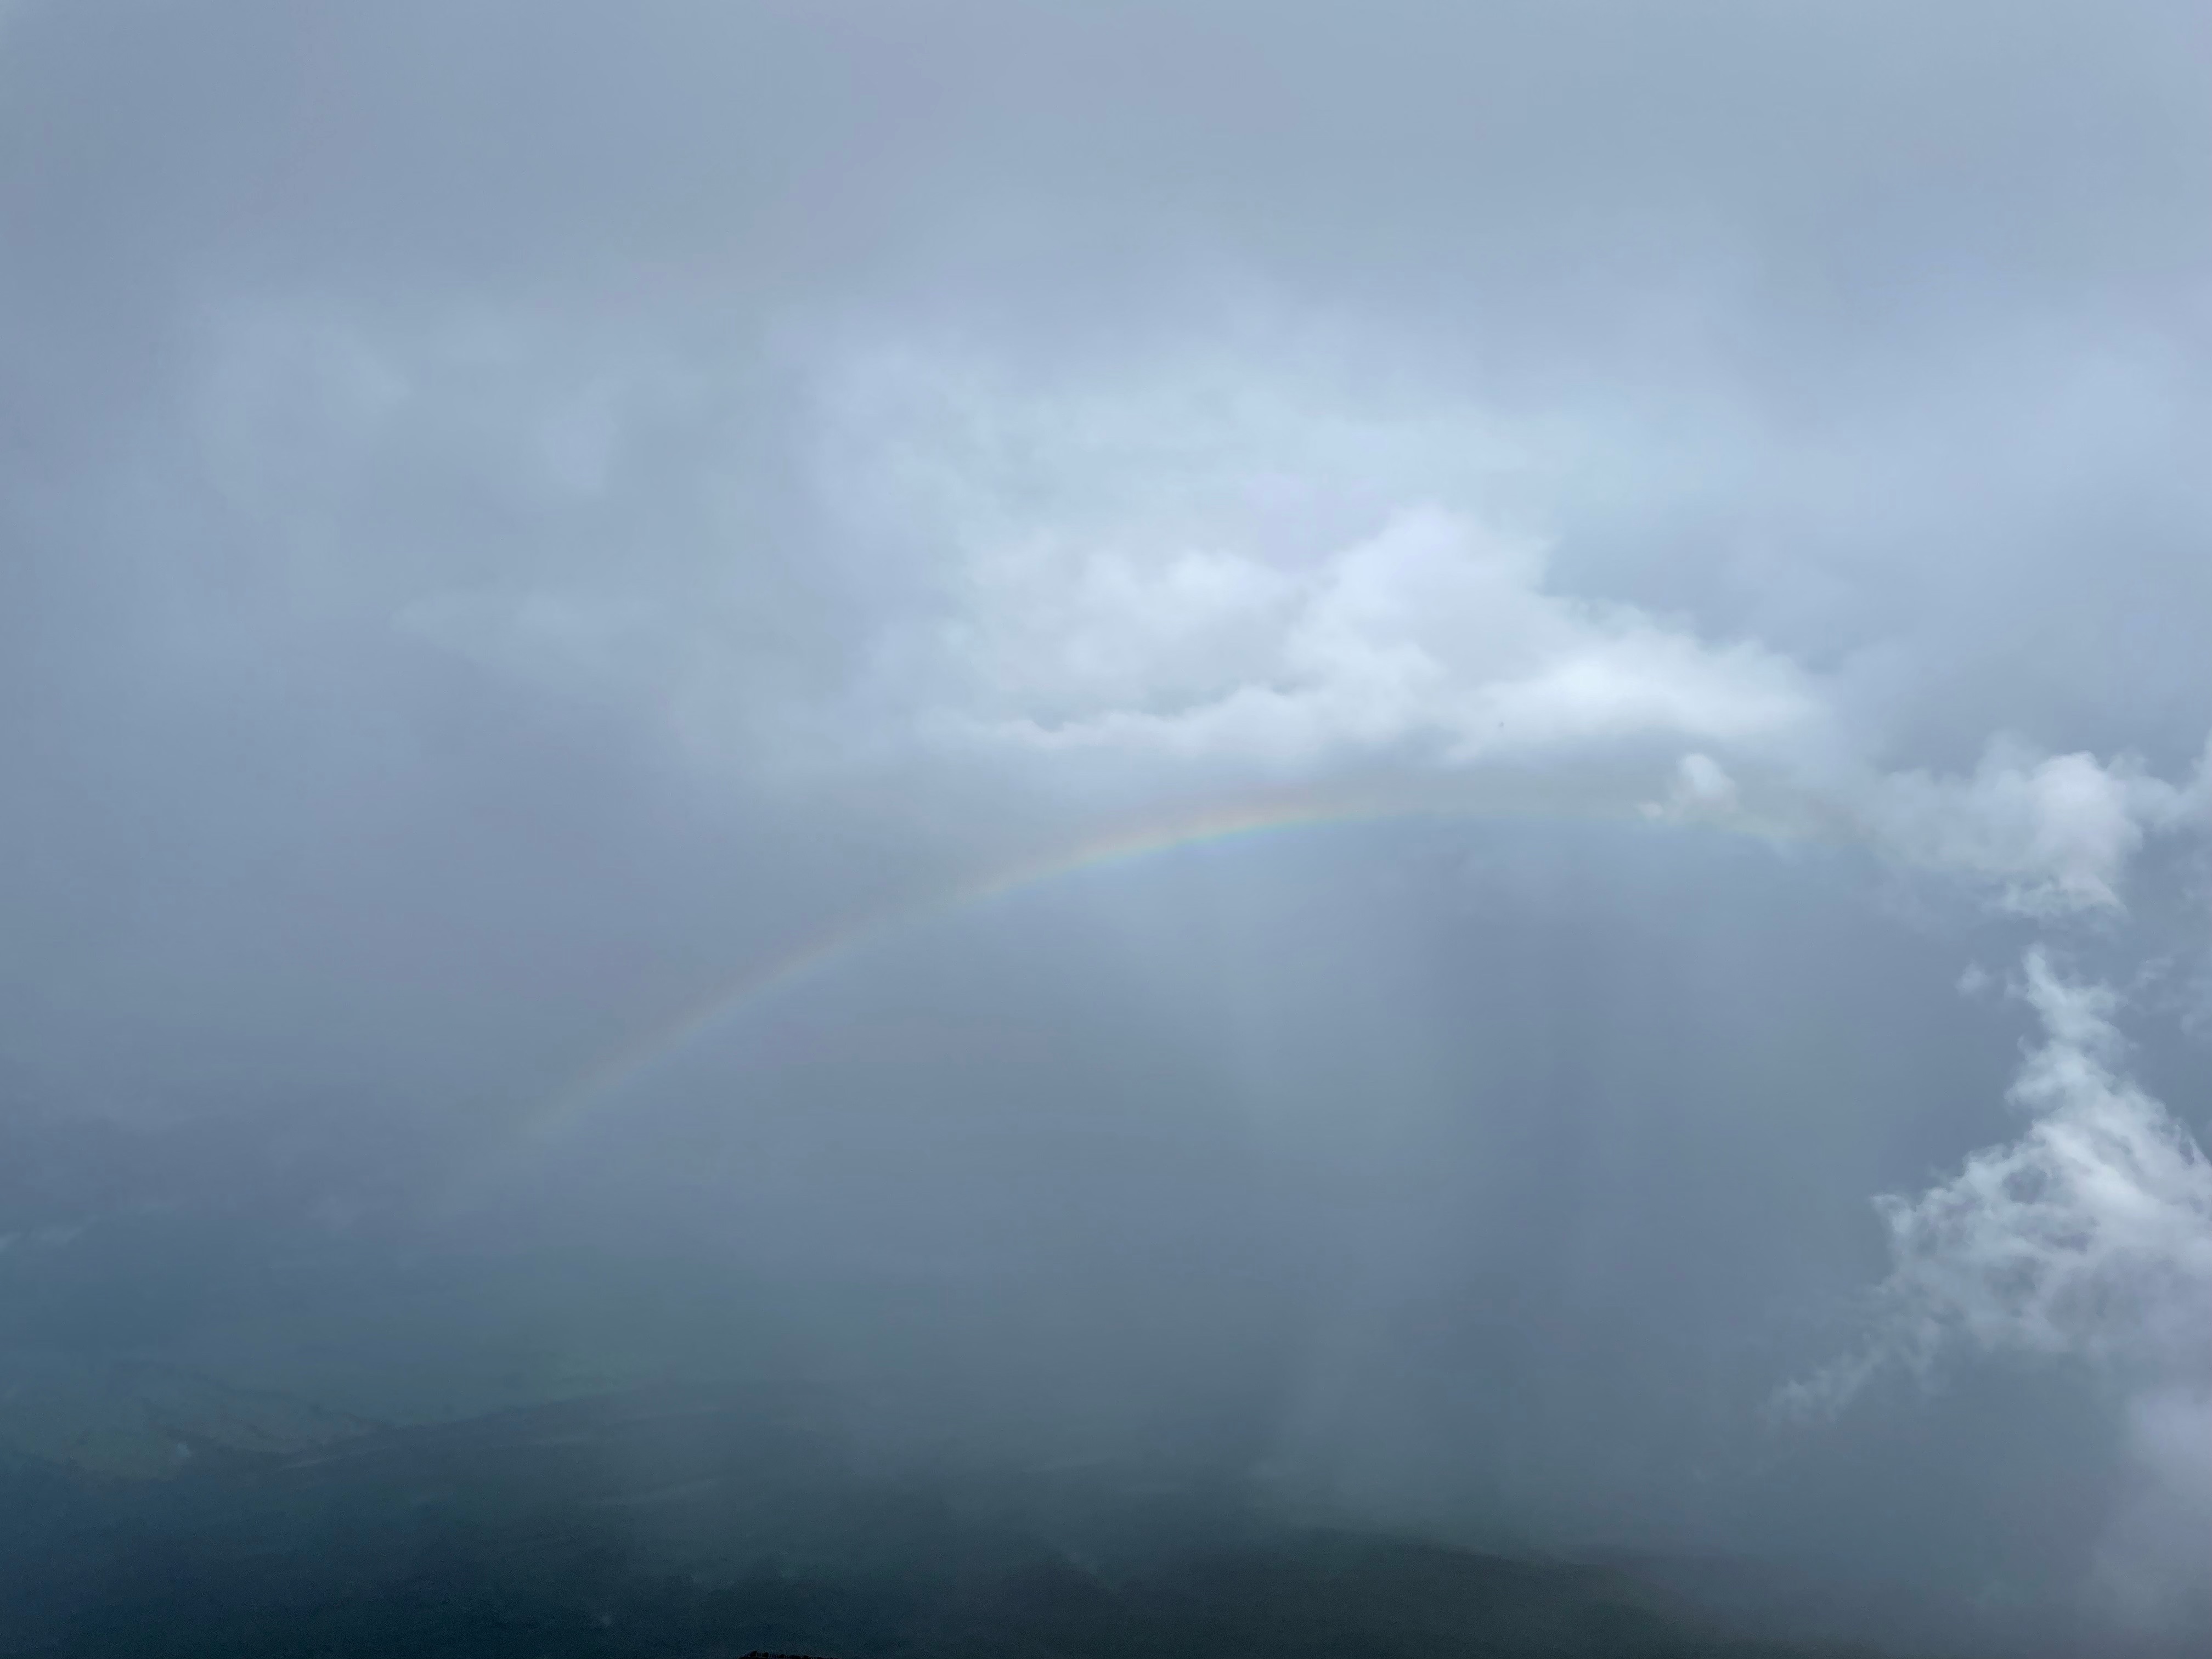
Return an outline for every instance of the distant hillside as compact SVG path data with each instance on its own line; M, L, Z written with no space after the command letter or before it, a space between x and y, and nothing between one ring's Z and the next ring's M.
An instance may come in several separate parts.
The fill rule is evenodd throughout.
M1775 1645L1705 1628L1632 1574L1597 1567L1506 1559L1410 1540L1273 1527L1227 1496L1093 1477L947 1480L857 1470L802 1424L748 1400L665 1394L566 1402L454 1425L329 1437L313 1448L211 1447L169 1480L122 1480L20 1456L1 1474L0 1589L5 1651L52 1659L240 1659L406 1655L437 1659L729 1659L757 1650L844 1659L1435 1659L1527 1654L1564 1659L1770 1659L1841 1651Z

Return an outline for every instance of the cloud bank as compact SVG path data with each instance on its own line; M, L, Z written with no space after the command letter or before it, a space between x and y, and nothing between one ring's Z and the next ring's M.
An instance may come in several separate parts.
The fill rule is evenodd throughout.
M32 2L0 33L0 1344L40 1377L155 1361L395 1413L711 1360L842 1389L858 1435L1051 1462L1147 1447L1181 1468L1265 1469L1362 1517L1526 1543L1795 1554L1814 1571L1900 1575L2031 1629L2084 1585L2186 1647L2202 1503L2207 762L2212 112L2187 3L1955 3L1012 7L404 0L356 12L273 0ZM560 1152L517 1158L515 1125L749 974L850 928L874 941L785 1003L686 1048ZM933 912L928 898L1161 824L1264 818L1279 801L1374 821L1180 850ZM1771 1435L1762 1407L1787 1378L1819 1376L1826 1418ZM1967 961L2023 962L2021 1004L1959 1001Z

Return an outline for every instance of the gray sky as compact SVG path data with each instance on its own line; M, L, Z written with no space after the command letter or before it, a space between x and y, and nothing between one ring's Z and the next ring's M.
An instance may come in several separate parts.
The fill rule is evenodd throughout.
M2206 1168L2212 478L2212 116L2201 7L2177 3L891 5L16 3L0 17L0 1078L21 1142L1 1218L19 1353L159 1354L257 1381L451 1404L618 1347L638 1365L744 1364L831 1382L866 1433L960 1436L1021 1457L1151 1454L1249 1469L1378 1518L1535 1542L1780 1552L1831 1572L1930 1573L1957 1602L2172 1636L2201 1625L2212 1476L2212 1172ZM371 1334L315 1373L341 1279ZM285 1251L320 1265L288 1290L253 1265ZM809 948L807 973L737 994Z

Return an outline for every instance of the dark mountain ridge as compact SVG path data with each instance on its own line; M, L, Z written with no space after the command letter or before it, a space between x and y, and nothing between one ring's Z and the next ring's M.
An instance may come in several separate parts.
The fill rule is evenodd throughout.
M1774 1659L1844 1653L1724 1630L1659 1588L1655 1576L1586 1563L1512 1559L1410 1539L1289 1524L1228 1487L1176 1486L1126 1471L954 1476L915 1468L864 1467L819 1427L749 1396L692 1389L580 1399L441 1425L368 1431L286 1452L208 1443L170 1479L124 1479L18 1455L0 1475L13 1522L0 1536L5 1652L46 1658L410 1655L477 1659L727 1659L760 1650L862 1659L1114 1659L1124 1654L1201 1659L1357 1654L1381 1659L1545 1654L1561 1659Z

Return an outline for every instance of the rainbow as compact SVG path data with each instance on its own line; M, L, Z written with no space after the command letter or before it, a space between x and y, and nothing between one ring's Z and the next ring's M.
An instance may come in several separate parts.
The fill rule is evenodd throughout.
M617 1101L651 1070L778 996L817 981L881 939L980 904L1072 876L1198 845L1335 824L1420 819L1492 819L1522 817L1634 819L1636 812L1613 800L1565 801L1547 793L1547 799L1427 799L1399 794L1370 799L1276 799L1128 828L1020 860L901 903L852 916L763 960L599 1060L526 1120L523 1137L532 1143L556 1140L573 1132Z

